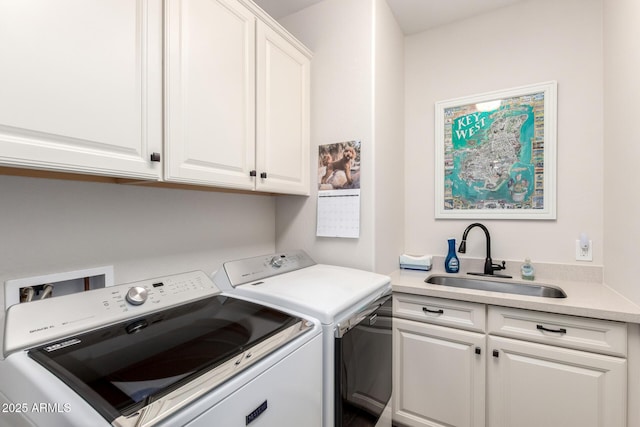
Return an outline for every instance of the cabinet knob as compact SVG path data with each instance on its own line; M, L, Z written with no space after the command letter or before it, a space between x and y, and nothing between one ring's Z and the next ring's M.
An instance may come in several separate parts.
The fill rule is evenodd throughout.
M480 347L476 347L475 350L475 354L480 355L481 353L481 349Z
M159 162L161 161L161 157L160 153L156 152L152 152L150 156L150 160L153 162Z
M257 174L256 170L251 170L249 173L250 177L256 177L257 175Z
M260 178L265 179L267 178L267 173L265 172L261 172L260 177Z
M493 357L494 357L498 358L499 356L499 350L493 350Z

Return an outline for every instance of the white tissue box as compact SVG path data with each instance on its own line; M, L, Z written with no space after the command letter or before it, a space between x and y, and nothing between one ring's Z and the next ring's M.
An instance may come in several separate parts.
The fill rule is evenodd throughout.
M432 257L427 255L420 256L416 256L404 254L400 255L399 259L400 269L409 269L416 270L429 271L432 266Z

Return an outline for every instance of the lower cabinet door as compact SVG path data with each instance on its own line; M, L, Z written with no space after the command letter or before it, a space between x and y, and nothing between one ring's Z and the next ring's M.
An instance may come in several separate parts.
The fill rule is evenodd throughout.
M490 336L487 348L490 354L487 366L488 388L488 426L495 427L626 427L627 375L626 359L510 339Z
M485 335L446 327L395 318L393 337L394 341L393 376L393 418L394 424L406 426L434 426L481 427L485 425Z

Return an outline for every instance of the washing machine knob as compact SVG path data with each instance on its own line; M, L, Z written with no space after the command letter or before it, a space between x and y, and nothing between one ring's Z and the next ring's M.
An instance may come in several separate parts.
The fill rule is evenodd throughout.
M126 295L126 299L130 304L135 305L141 305L147 300L148 294L147 290L143 287L137 286L129 289Z

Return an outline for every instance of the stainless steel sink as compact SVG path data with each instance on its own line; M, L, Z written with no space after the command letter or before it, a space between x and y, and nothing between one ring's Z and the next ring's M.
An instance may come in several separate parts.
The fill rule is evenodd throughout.
M566 298L566 293L560 288L553 285L532 283L532 284L518 282L499 280L486 280L456 276L433 275L427 278L425 282L432 284L462 288L514 294L553 298Z

